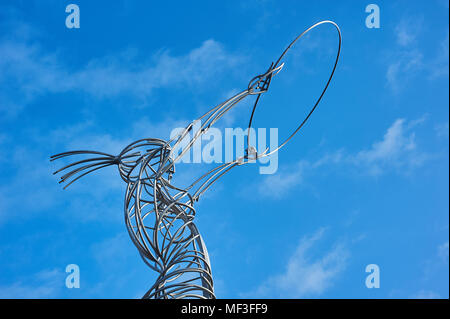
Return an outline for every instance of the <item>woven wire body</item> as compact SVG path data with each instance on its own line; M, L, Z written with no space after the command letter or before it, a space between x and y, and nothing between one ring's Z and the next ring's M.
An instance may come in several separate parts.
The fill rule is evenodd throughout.
M66 183L65 188L85 175L105 167L116 165L122 179L126 184L124 211L125 222L129 235L146 265L157 272L157 279L143 297L159 299L176 298L215 298L211 268L207 249L195 223L195 213L194 204L207 189L234 167L254 162L263 157L269 156L283 147L305 124L321 100L333 76L339 58L341 45L341 34L337 25L331 21L322 21L312 26L296 37L275 62L271 63L267 71L253 78L246 89L214 107L189 125L169 141L154 138L142 139L132 143L126 147L116 156L101 152L84 150L67 152L51 156L51 161L71 156L89 156L67 165L53 173L65 172L59 182ZM339 38L338 50L332 71L321 94L308 114L296 129L274 150L267 149L258 153L255 147L250 144L250 130L255 111L262 94L268 91L272 78L281 71L284 65L281 61L293 44L304 35L321 24L332 24L338 32ZM241 157L218 166L204 174L184 189L175 187L171 182L175 169L175 164L209 128L237 104L250 96L256 96L248 126L246 153ZM202 125L194 132L197 123ZM180 153L179 146L184 145Z
M192 198L189 193L185 190L174 187L170 182L173 171L161 171L161 165L169 160L170 149L167 143L160 140L149 139L136 142L128 147L127 151L132 152L138 147L151 147L142 155L136 153L137 161L128 157L119 163L119 169L122 177L127 183L125 199L125 222L130 236L145 263L151 268L158 272L158 277L153 285L144 296L144 298L215 298L213 290L213 283L209 258L205 245L194 222L195 212Z

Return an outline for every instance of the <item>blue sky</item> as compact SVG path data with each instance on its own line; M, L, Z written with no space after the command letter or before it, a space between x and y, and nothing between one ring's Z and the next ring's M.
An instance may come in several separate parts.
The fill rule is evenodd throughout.
M202 2L80 1L80 29L66 29L65 1L2 1L0 8L0 269L0 298L141 298L156 277L142 262L126 231L122 213L125 187L114 167L85 177L64 191L51 173L63 163L49 163L49 156L66 150L91 149L117 154L132 140L148 137L168 138L172 129L188 123L230 95L246 87L252 77L265 71L294 37L310 25L325 18L338 22L343 34L342 55L334 78L321 104L303 130L279 154L277 174L259 175L257 164L236 168L205 194L197 206L197 224L209 250L218 298L262 297L291 298L449 298L449 232L448 23L448 1L377 1L381 15L381 28L369 30L365 25L365 1L206 1ZM280 140L298 124L319 92L332 65L337 42L334 29L325 25L301 41L287 57L285 67L275 78L255 117L255 127L278 127ZM243 104L218 126L245 127L250 113L249 104ZM77 263L81 274L80 289L65 288L65 266ZM367 264L377 264L380 269L380 288L366 289ZM181 180L190 178L206 167L202 164L181 164L176 168Z

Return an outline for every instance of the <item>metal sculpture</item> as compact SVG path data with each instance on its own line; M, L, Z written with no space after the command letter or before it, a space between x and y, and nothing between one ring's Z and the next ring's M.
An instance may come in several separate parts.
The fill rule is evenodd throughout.
M176 136L169 141L153 138L141 139L127 146L116 156L100 152L86 150L66 152L51 156L51 161L74 155L87 155L93 157L80 160L58 169L54 174L70 170L61 176L60 183L67 182L66 188L74 182L87 174L108 166L117 165L120 176L127 185L125 196L125 221L128 232L141 257L148 266L159 274L156 281L142 298L215 298L210 262L205 244L194 222L195 214L194 204L209 187L232 168L269 156L283 147L303 126L314 111L326 91L335 71L340 54L341 42L341 35L338 25L331 21L322 21L313 25L294 39L281 55L276 62L271 64L266 72L253 78L246 89L213 108L189 125ZM287 139L271 152L267 149L260 154L250 143L250 130L255 111L262 94L267 92L272 79L283 67L282 59L295 42L311 30L322 24L332 24L339 34L339 44L332 71L321 94L306 117ZM204 174L185 189L178 188L170 183L175 170L175 163L194 145L195 141L226 113L246 97L256 95L248 126L247 147L244 156L219 166ZM179 154L174 154L180 143L189 139L187 145ZM202 127L193 133L194 125L200 122Z

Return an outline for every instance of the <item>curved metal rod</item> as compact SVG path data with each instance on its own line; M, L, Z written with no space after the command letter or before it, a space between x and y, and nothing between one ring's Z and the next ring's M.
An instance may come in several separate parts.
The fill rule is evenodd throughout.
M196 213L194 202L219 179L233 168L272 154L282 148L303 126L317 107L329 85L337 66L341 47L341 34L337 25L331 21L322 21L315 24L296 37L283 52L276 62L272 62L266 71L250 80L247 88L214 107L188 125L169 141L153 138L140 139L128 145L116 156L101 152L84 150L61 153L51 156L51 161L74 155L81 156L94 156L70 163L55 171L54 174L62 173L59 183L66 183L65 188L87 174L108 166L117 165L120 177L127 184L124 202L124 216L126 228L132 241L146 265L157 273L157 278L143 298L215 298L212 274L208 252L206 246L194 221ZM293 45L303 36L311 30L322 24L333 24L339 33L339 46L333 69L321 94L306 117L288 138L274 150L257 153L256 148L250 145L250 130L256 109L262 94L268 91L271 81L284 67L283 58ZM243 156L213 168L196 179L185 189L172 186L172 177L175 172L175 163L192 148L197 140L228 112L244 99L251 96L256 96L249 120L247 139L247 147ZM187 145L178 153L178 149L185 141ZM200 128L194 132L197 123L201 123Z
M310 111L301 123L286 140L282 143L275 149L268 153L267 154L267 149L263 154L254 159L258 159L263 157L268 156L278 151L291 139L292 139L303 126L307 121L314 111L320 102L324 95L332 79L336 69L339 60L341 48L342 40L341 32L339 27L334 21L324 20L313 25L307 29L295 38L283 52L274 65L275 69L282 60L286 54L297 41L309 32L315 28L323 24L330 24L334 26L337 31L338 35L338 47L333 67L329 77L319 97ZM250 134L250 130L255 110L260 97L259 95L257 100L252 110L252 114L250 118L248 129L248 137ZM283 66L284 62L280 65ZM248 146L249 144L249 137L248 140Z

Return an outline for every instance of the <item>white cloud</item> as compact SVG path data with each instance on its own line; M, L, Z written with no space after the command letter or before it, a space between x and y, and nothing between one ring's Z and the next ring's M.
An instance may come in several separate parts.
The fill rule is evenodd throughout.
M403 19L399 22L395 28L395 35L397 44L401 46L407 46L412 44L416 42L417 37L421 30L423 22L423 18L413 17L415 18Z
M224 71L231 71L241 60L240 56L227 52L220 43L212 39L206 40L197 48L193 49L185 55L173 56L166 50L153 55L151 59L141 60L136 58L135 50L129 50L115 55L93 59L79 69L72 69L66 65L60 54L54 52L48 53L37 43L33 43L28 39L22 41L3 39L0 43L0 96L2 101L0 105L0 111L10 116L15 115L38 96L48 93L55 93L72 91L85 93L98 98L110 98L126 94L143 103L152 95L152 89L184 85L190 87L194 87L212 80Z
M445 38L440 42L436 57L431 61L430 72L430 78L433 79L441 77L448 77L449 73L449 34L448 29Z
M397 119L393 123L386 131L382 139L373 143L370 147L351 153L347 152L343 149L330 153L324 155L316 161L312 161L302 160L289 167L284 167L278 172L273 175L268 176L257 186L259 193L267 198L278 199L288 194L290 189L299 186L304 182L306 173L311 174L316 170L325 166L337 166L350 167L352 172L356 172L361 175L378 176L392 170L402 174L408 174L414 169L423 165L429 156L425 153L419 150L416 143L416 133L413 129L415 128L426 120L426 115L416 120L408 121L404 119Z
M58 128L48 132L39 131L28 134L30 142L26 145L17 145L8 140L0 144L0 153L4 155L0 161L12 174L8 176L0 187L0 223L13 219L34 217L37 213L46 214L53 208L64 206L65 211L65 218L72 217L84 222L105 219L104 211L110 211L112 207L121 207L119 202L123 200L125 185L119 176L116 167L105 168L95 172L71 185L66 191L62 190L63 185L58 184L59 176L51 175L55 170L79 158L74 157L53 162L49 161L50 155L57 150L61 152L80 149L100 151L115 155L134 140L147 137L155 137L168 140L172 128L184 126L185 122L168 119L158 122L153 122L146 118L141 118L130 127L129 134L126 138L120 138L107 134L99 134L91 133L95 123L87 122ZM107 215L109 221L118 222L124 222L120 209L115 213ZM26 211L26 214L20 214L19 211Z
M389 60L387 64L386 75L387 86L395 93L399 93L402 88L406 85L409 80L419 73L425 74L431 80L444 76L448 76L449 39L448 30L445 30L446 34L443 40L438 43L434 51L434 56L424 57L420 46L421 42L417 39L423 28L423 18L415 17L401 20L394 30L397 46L391 50L388 55Z
M139 139L146 138L160 138L165 140L169 140L171 131L175 128L180 127L185 127L189 122L181 119L174 120L169 118L158 121L152 121L147 117L142 117L132 123L126 133L126 138L118 134L113 135L106 133L93 133L96 125L92 122L83 122L68 126L60 127L46 133L35 134L34 138L40 143L50 143L53 145L60 145L62 151L81 149L101 151L111 154L117 154L130 143Z
M35 299L58 298L65 282L65 274L60 270L55 269L51 270L45 270L38 273L23 280L4 286L0 286L0 299Z
M369 149L360 151L355 154L348 157L348 160L358 166L365 168L368 175L379 175L393 167L405 172L410 169L421 165L426 157L423 153L418 152L415 140L415 132L411 131L413 127L417 125L420 121L416 123L413 121L408 123L403 119L397 119L387 130L382 140L374 143Z
M243 295L250 298L267 297L296 298L319 296L332 286L337 278L346 268L349 256L349 252L343 243L337 243L321 256L314 259L309 256L311 250L324 235L326 229L321 229L313 235L302 239L293 254L289 259L285 270L283 273L270 277L254 291Z
M328 160L330 154L320 160L321 164L342 164L349 165L359 169L360 174L376 176L393 169L401 173L408 173L413 169L422 165L427 158L426 154L418 150L416 142L416 133L413 129L425 121L426 116L409 122L404 119L396 119L393 123L387 130L382 139L373 143L369 148L358 151L354 153L345 153L341 150L337 152L332 161Z
M306 161L301 161L294 166L287 168L285 168L273 175L268 175L258 186L258 192L266 197L278 199L287 194L289 190L295 186L299 185L302 181L305 168L309 166L309 163Z
M447 120L447 122L436 125L435 128L436 133L439 138L444 138L448 139L449 137L449 123Z
M403 87L408 79L418 72L423 69L423 54L419 50L415 49L409 49L411 50L401 51L397 52L393 58L391 58L391 62L388 66L386 73L386 78L388 86L395 92L399 92L402 87Z
M397 119L387 131L384 136L383 140L379 142L374 143L370 149L365 151L360 151L356 156L357 160L371 163L376 161L385 160L389 160L396 156L403 151L415 149L414 136L413 134L408 137L404 137L404 119Z
M150 94L152 89L162 87L203 83L225 69L235 66L239 58L226 52L221 44L211 39L203 42L201 46L190 51L187 55L174 57L170 55L167 51L155 56L152 63L146 62L139 64L134 63L130 66L114 58L107 59L103 58L92 61L82 70L74 74L68 80L69 86L75 89L81 89L90 93L95 96L113 96L125 92L144 97Z
M438 254L439 256L442 260L443 262L448 264L449 260L449 240L438 247Z
M435 292L427 290L422 290L416 293L411 296L411 299L439 299L441 298L439 294Z

